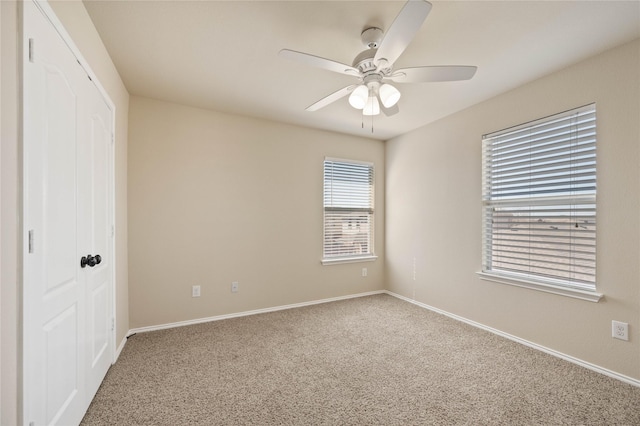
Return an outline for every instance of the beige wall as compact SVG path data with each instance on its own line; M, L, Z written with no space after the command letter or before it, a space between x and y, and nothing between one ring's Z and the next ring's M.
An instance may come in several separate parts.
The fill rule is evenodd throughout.
M636 379L640 379L640 133L640 41L635 41L494 98L390 141L386 145L386 285L389 290L424 303ZM596 303L480 280L475 273L481 269L481 135L586 104L597 103L598 160L598 178L597 289L605 295L604 300ZM610 338L612 319L630 323L630 341L626 342ZM412 277L414 256L416 260L416 279Z
M1 236L0 255L0 341L0 369L1 385L0 424L5 425L17 424L18 406L17 394L18 386L18 369L19 331L18 327L19 301L19 177L18 109L17 56L17 3L13 1L0 1L1 20L0 29L0 53L1 57L0 70L0 135L1 139L0 150L0 232Z
M0 424L5 425L19 424L19 371L21 367L19 359L20 344L20 255L21 251L19 222L20 212L20 163L21 144L19 140L19 77L17 44L19 35L18 16L19 2L2 0L0 6L2 11L1 40L1 70L0 91L2 95L1 114L2 143L0 155L2 177L1 184L1 229L2 240L0 260L2 266L0 294L1 312L1 331L0 374L2 378L1 393L1 413ZM116 197L117 257L116 261L117 333L117 344L124 338L129 328L128 320L127 241L127 178L126 173L128 102L128 95L82 3L75 0L51 3L52 7L115 104L116 108Z
M132 328L176 322L383 289L384 243L384 147L383 142L208 111L132 96L129 119L129 225L130 316ZM322 266L322 164L325 156L374 162L376 209L375 251L380 257L374 262ZM192 285L201 285L201 298L191 298ZM231 281L239 281L239 293L230 293ZM368 277L361 277L362 267L368 267Z

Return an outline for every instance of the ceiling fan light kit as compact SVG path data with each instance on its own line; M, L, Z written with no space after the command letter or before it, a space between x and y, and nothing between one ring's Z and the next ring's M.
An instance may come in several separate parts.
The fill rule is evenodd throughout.
M401 96L401 94L393 85L386 83L380 86L379 91L380 99L382 103L386 108L390 108L394 106L399 100Z
M359 85L356 89L355 88L349 97L349 102L352 107L356 109L360 109L360 110L364 108L367 102L369 95L369 91L366 85Z
M367 116L371 116L380 114L380 106L378 100L376 96L369 96L366 104L364 108L363 109L363 115Z
M422 0L409 0L400 12L385 34L380 28L373 27L365 29L361 34L361 40L367 49L356 56L352 66L312 55L283 48L279 53L280 56L331 71L357 77L360 82L356 85L349 85L323 98L306 108L307 111L316 111L348 95L349 104L355 109L362 110L362 114L367 116L378 115L381 111L389 117L399 111L397 104L401 97L400 91L388 82L407 83L458 81L471 79L477 70L476 66L429 66L406 68L393 71L393 65L414 37L432 8L429 2Z

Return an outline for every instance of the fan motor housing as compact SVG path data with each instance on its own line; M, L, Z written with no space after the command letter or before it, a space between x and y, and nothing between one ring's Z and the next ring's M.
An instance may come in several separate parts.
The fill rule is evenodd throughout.
M364 74L371 71L376 70L376 66L373 61L377 51L377 49L383 37L383 31L379 28L375 27L371 27L364 30L361 34L361 38L362 42L367 49L358 54L354 60L352 66Z
M373 60L378 49L368 49L364 51L357 55L353 62L353 67L359 70L363 73L375 70L377 68L375 65Z

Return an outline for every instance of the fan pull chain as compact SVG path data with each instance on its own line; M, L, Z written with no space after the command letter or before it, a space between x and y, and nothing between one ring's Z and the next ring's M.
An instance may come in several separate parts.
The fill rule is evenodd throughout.
M373 118L373 114L371 117L371 132L372 134L374 133ZM364 129L364 114L362 114L361 119L361 128Z

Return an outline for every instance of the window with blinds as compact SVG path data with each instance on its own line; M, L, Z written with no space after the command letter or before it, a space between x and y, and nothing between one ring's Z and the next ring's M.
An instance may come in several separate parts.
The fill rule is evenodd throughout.
M596 264L596 108L593 104L502 131L483 136L483 272L582 290L595 291Z
M324 160L324 238L323 261L340 260L347 260L373 256L374 190L373 192L374 173L373 164L348 160L328 159Z

